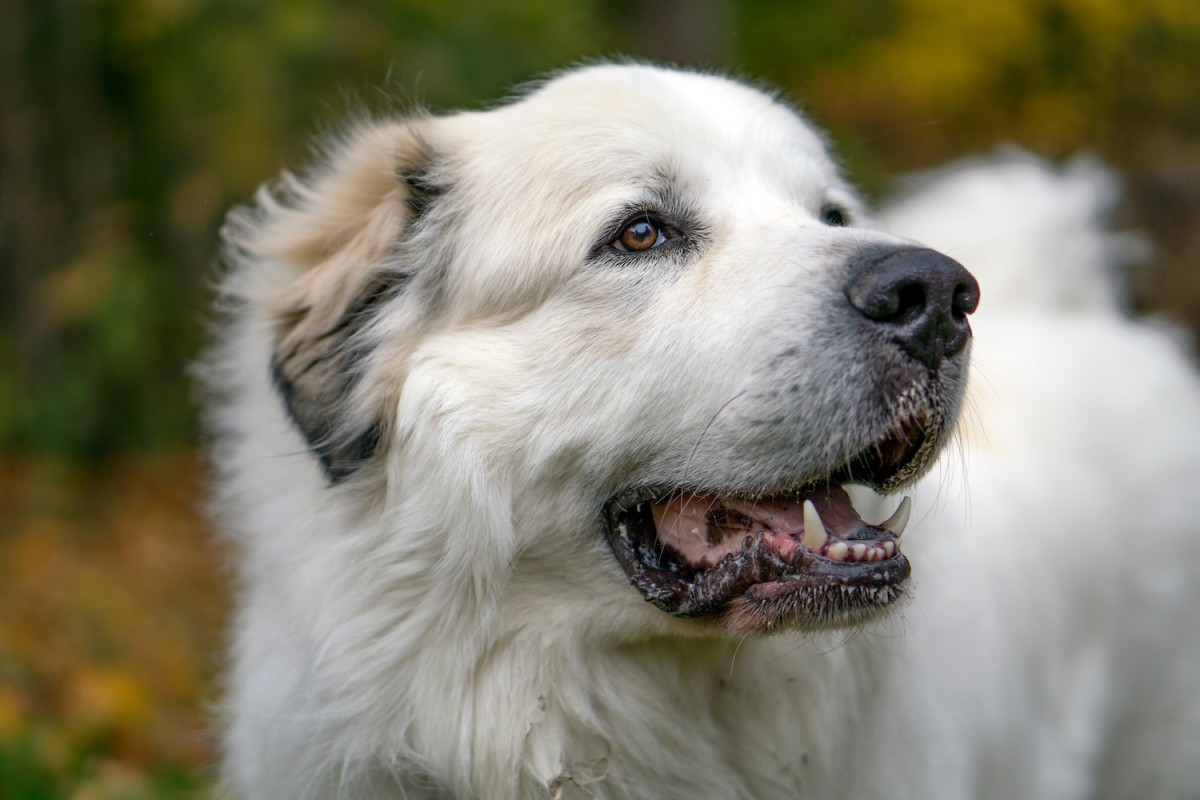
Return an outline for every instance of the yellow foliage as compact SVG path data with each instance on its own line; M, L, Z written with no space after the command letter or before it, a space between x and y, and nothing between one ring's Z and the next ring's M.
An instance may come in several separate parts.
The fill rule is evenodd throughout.
M861 57L864 69L890 77L893 89L908 102L930 109L953 108L977 101L977 92L991 80L997 63L1006 60L1027 60L1039 45L1040 28L1026 7L1030 1L962 3L955 0L901 0L902 22L895 34L864 50Z
M959 0L893 0L893 25L856 49L815 81L814 105L846 125L895 131L913 125L937 125L941 130L924 130L929 157L944 158L947 151L992 146L996 139L1013 139L1051 154L1105 145L1108 131L1130 123L1129 110L1146 104L1162 113L1189 107L1200 75L1200 4L1191 0L1004 0L997 2L964 3ZM1191 52L1191 64L1179 57Z
M0 685L0 741L8 740L14 737L26 724L18 695L13 691Z
M143 777L162 770L198 772L208 768L214 757L207 733L213 724L202 709L216 660L223 614L223 593L208 532L198 513L202 474L192 453L128 457L90 468L49 461L0 462L0 600L0 743L25 740L40 768L59 775L77 798L142 797Z
M114 669L101 669L91 668L77 672L67 689L64 707L65 723L71 727L84 731L123 729L134 730L146 724L152 716L152 706L146 690L134 676Z

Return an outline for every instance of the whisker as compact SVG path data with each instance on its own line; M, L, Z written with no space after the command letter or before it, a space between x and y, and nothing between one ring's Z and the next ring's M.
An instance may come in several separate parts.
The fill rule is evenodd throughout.
M704 437L721 413L735 401L745 394L747 390L742 390L731 397L716 410L698 437L692 449L684 469L680 485L681 488L687 485L687 476L699 447Z

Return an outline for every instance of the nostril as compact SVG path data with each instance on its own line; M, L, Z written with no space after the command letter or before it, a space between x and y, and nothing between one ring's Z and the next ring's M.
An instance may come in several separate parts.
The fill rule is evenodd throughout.
M960 322L965 320L966 316L974 312L978 306L979 294L977 287L972 284L961 282L956 285L952 295L951 314L954 319Z
M924 312L927 302L927 293L923 284L916 283L899 286L896 292L897 308L892 318L887 321L902 325L918 318Z

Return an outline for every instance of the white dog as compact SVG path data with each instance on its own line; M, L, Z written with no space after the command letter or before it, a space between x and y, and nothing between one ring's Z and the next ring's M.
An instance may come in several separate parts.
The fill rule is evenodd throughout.
M1108 184L1086 164L1059 176L1025 157L924 180L943 199L917 194L890 215L894 226L940 247L979 274L984 294L957 260L873 227L812 126L765 93L720 77L634 65L600 65L565 73L490 111L362 123L331 147L317 172L263 193L227 226L226 332L210 363L220 518L236 548L241 575L228 699L225 777L230 794L246 798L1200 798L1200 385L1168 334L1121 319L1105 271L1117 244L1092 227Z

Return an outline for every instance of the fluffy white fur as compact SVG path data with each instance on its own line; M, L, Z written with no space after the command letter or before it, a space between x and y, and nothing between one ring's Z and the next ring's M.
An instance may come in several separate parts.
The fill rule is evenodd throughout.
M810 339L840 288L842 251L862 243L902 241L864 226L831 229L819 220L825 201L864 217L812 129L792 111L753 89L716 77L622 65L575 70L491 111L362 123L335 144L312 176L286 182L231 218L224 298L229 325L209 365L219 482L215 504L239 562L238 604L227 693L224 780L237 798L1088 798L1198 798L1200 789L1200 383L1169 333L1119 314L1110 254L1129 248L1096 227L1114 188L1101 169L1081 162L1061 172L1017 154L928 176L882 219L890 228L947 252L975 272L983 290L959 432L938 465L913 487L914 518L902 544L914 567L910 600L879 621L856 628L739 636L655 609L630 585L599 530L597 503L624 482L686 461L701 479L766 483L801 465L789 455L834 440L859 423L830 411L855 389L839 344ZM647 180L701 209L707 244L696 259L617 269L587 259L613 210L645 196ZM766 356L778 353L795 336L804 359L787 369L831 394L787 411L787 429L762 438L736 399L771 379ZM896 502L861 491L857 505L867 520L884 518Z

